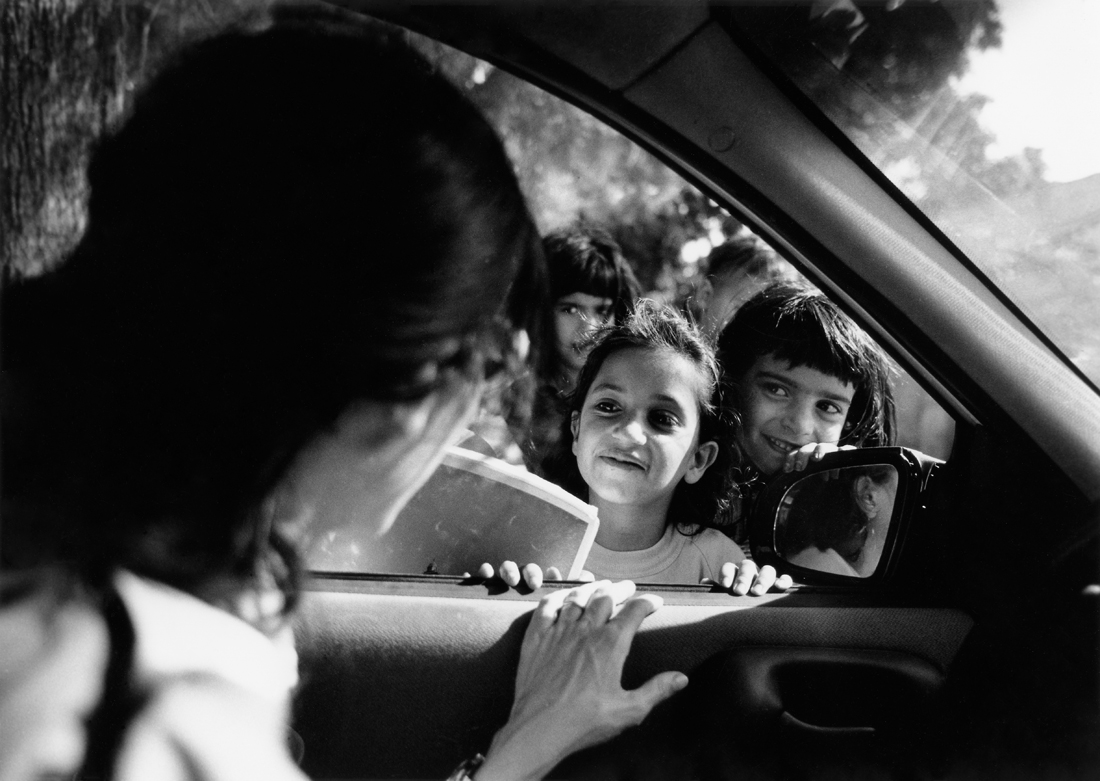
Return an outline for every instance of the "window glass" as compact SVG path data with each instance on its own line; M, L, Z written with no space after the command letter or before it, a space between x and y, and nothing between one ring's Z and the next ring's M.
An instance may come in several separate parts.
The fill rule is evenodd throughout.
M714 275L720 248L754 239L744 225L645 150L590 115L489 64L425 38L407 33L417 47L467 93L497 128L512 159L539 228L545 232L583 220L605 228L621 246L647 297L677 305L703 321L702 292ZM132 3L106 9L74 9L71 22L95 37L117 43L94 51L58 50L40 85L42 112L20 118L11 136L45 139L39 154L12 175L35 185L17 188L26 196L9 216L4 254L15 273L33 275L48 269L76 243L83 225L86 194L82 174L91 140L123 112L136 87L180 41L200 29L222 24L221 11L179 3L163 9L151 3ZM953 433L952 420L902 371L895 380L901 443L940 457L947 457ZM365 545L380 548L376 540L352 536L325 541L326 569L357 571ZM735 277L725 294L714 285L711 310L726 320L754 288L742 277ZM560 518L576 539L586 537L583 513L567 498L550 496L541 511ZM371 571L459 574L446 572L447 562L431 553L396 567L371 559ZM768 278L800 278L798 272L781 258L768 254ZM452 507L459 502L437 485L443 503ZM563 570L570 568L569 552L563 552ZM426 506L424 496L409 512ZM420 512L429 522L436 512Z
M480 60L425 37L409 33L410 39L471 95L491 119L505 141L540 228L549 231L582 217L608 229L622 246L649 297L679 305L698 314L698 294L717 246L750 235L747 228L656 158L601 121L529 83ZM949 455L955 427L947 413L905 372L899 369L894 385L898 406L899 443L943 459ZM806 281L788 262L776 257L776 276ZM733 306L744 300L733 294Z
M1079 0L898 0L801 0L763 4L732 3L728 16L807 96L1047 334L1085 375L1100 383L1100 144L1100 119L1091 96L1091 76L1100 65L1093 39L1100 26L1100 5Z

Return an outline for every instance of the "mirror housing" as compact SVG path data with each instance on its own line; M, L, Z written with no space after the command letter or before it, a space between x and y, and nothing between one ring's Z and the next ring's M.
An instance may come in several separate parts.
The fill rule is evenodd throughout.
M749 534L753 558L759 565L770 564L802 585L859 586L882 583L896 567L906 531L926 499L929 488L944 462L909 448L885 447L835 451L802 471L783 474L771 479L751 511ZM857 485L867 487L878 479L886 490L896 474L896 484L888 526L883 519L870 525L860 513L869 511L858 497ZM821 534L831 533L835 539L838 523L850 531L843 535L845 544L808 546L805 540L814 537L803 532L817 516L822 520ZM788 544L788 536L798 536L800 552ZM847 503L840 509L838 500Z

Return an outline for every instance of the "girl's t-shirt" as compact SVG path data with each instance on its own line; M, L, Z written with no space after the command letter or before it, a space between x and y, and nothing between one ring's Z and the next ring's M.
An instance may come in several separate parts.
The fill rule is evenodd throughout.
M733 540L715 529L707 528L692 537L677 531L675 524L669 524L660 540L650 548L634 551L616 551L605 548L594 542L583 569L593 573L597 579L621 580L626 579L650 583L680 583L697 584L704 578L718 579L722 563L729 562L738 563L745 558L743 551Z

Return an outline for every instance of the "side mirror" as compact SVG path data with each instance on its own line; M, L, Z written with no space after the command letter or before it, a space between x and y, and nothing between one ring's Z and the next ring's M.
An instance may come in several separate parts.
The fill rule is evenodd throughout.
M944 462L907 448L887 447L837 451L803 470L774 478L756 503L750 521L750 536L753 558L760 564L771 564L799 582L824 585L882 581L894 566L906 528L914 516L933 477Z

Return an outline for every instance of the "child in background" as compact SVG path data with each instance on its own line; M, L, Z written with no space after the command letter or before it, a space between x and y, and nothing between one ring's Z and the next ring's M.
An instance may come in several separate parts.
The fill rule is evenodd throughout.
M840 447L883 446L894 444L895 410L890 381L890 360L872 339L823 294L803 286L783 283L766 288L744 305L718 338L718 355L727 387L726 398L735 405L741 421L736 440L746 462L739 480L743 505L733 516L739 519L738 540L743 538L743 524L754 496L767 479L780 472L804 469L808 461Z
M602 327L624 322L640 293L640 285L617 243L604 231L591 225L580 224L552 232L543 239L550 284L551 316L549 345L536 372L536 387L530 421L520 438L523 461L531 471L544 477L543 459L555 448L565 412L564 396L573 388L590 349L592 335Z
M764 288L781 281L792 281L798 274L767 245L750 233L733 237L712 249L707 258L707 270L691 303L700 327L708 339L716 339L741 306Z
M599 509L600 527L585 567L598 578L628 576L648 583L696 583L708 579L740 593L764 594L776 579L771 566L758 571L733 541L714 526L732 493L733 425L719 401L719 370L713 353L696 328L673 309L642 300L627 321L607 329L593 347L571 396L559 446L547 463L558 482Z

